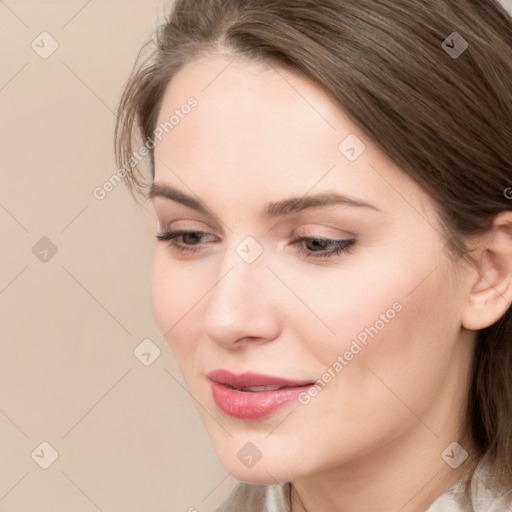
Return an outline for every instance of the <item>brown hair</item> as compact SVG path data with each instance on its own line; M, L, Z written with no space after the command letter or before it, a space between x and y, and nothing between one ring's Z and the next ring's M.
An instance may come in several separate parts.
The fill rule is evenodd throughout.
M496 0L321 0L177 0L168 18L158 29L155 40L143 47L121 98L115 136L116 158L134 198L145 195L144 173L133 163L127 171L126 162L133 162L134 149L151 140L165 89L172 77L184 64L209 52L219 50L232 55L292 68L313 79L338 100L341 107L368 136L436 201L443 232L452 255L468 257L467 235L483 234L490 228L495 215L512 207L506 191L512 184L512 18ZM487 453L491 459L494 479L512 489L512 312L510 308L495 324L478 332L465 426L470 433L480 455ZM460 36L469 44L461 55L450 54L449 48L462 48ZM151 179L155 177L152 147L149 151ZM149 55L142 56L152 46Z

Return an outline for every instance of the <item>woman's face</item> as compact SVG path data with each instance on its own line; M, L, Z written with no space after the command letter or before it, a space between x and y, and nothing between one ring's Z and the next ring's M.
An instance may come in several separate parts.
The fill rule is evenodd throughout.
M454 277L450 252L446 252L432 201L407 175L397 168L316 84L292 72L216 55L189 63L174 78L167 89L157 121L169 132L156 144L153 202L161 230L194 232L156 243L152 281L154 316L172 348L222 464L238 480L269 484L337 467L350 467L395 449L414 450L422 460L431 452L438 458L461 421L472 346L470 332L461 329L461 313L469 288L469 277ZM274 384L274 388L231 389L228 384L242 387ZM266 376L243 379L245 373ZM268 377L282 378L285 382L272 382ZM232 373L231 379L217 369Z

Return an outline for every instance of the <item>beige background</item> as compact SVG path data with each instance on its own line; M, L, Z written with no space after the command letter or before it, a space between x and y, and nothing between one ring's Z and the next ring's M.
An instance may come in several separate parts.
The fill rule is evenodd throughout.
M154 231L153 214L136 207L122 183L99 201L91 193L116 171L111 144L117 102L139 48L164 10L165 1L121 0L7 0L0 3L0 36L1 52L0 85L1 132L0 143L0 235L2 243L0 277L1 356L0 361L0 512L160 512L191 511L205 512L224 499L236 482L219 465L189 394L184 389L178 367L155 322L151 308L149 281ZM135 356L134 349L146 338L149 347L151 365L146 366ZM46 30L58 44L57 50L45 60L31 47L32 40L39 54L52 48L49 36L38 36ZM47 469L40 467L52 461L52 448L40 443L48 442L59 455ZM58 250L53 256L48 241L39 241L46 236ZM504 2L512 10L512 0ZM156 346L161 352L155 360Z

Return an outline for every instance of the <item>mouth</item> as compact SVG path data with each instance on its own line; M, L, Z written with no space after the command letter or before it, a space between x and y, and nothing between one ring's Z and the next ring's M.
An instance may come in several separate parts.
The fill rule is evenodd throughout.
M234 374L225 370L214 370L208 374L211 386L213 398L216 404L221 411L229 416L241 419L252 420L260 419L269 416L298 399L299 395L306 392L316 381L296 380L286 379L247 372L240 374Z
M224 384L227 387L238 391L253 392L270 391L274 391L280 389L287 386L277 386L269 385L255 386L237 387Z

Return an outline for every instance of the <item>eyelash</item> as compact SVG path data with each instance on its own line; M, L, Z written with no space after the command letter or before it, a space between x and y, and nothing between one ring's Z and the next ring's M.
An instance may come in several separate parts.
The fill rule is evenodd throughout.
M299 237L291 243L298 252L304 253L307 257L311 257L317 259L324 259L331 258L346 253L351 253L354 249L356 239L346 239L336 240L324 238L306 237ZM181 245L176 243L176 239L181 236L189 234L204 236L210 234L202 231L196 231L178 230L174 231L164 230L155 237L160 241L169 242L170 247L180 253L196 253L199 249L193 247L198 244ZM334 248L329 249L325 249L321 252L313 251L304 248L300 245L305 241L310 241L324 243Z

